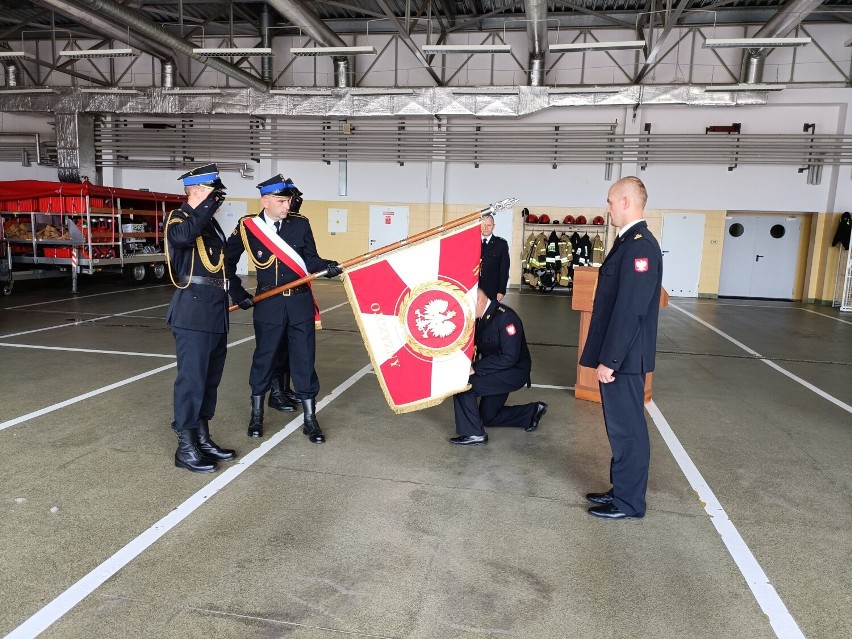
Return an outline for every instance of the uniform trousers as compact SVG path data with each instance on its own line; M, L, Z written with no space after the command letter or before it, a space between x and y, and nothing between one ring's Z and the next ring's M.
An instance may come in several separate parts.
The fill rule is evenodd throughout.
M214 416L217 402L217 389L222 377L227 351L227 333L212 333L182 328L172 327L171 330L176 343L177 375L174 387L174 420L171 427L176 431L191 430L199 427L199 420L210 420Z
M471 389L453 396L456 431L460 436L473 435L483 435L487 426L529 426L538 403L513 406L505 406L509 393L518 390L526 385L526 379L520 381L521 373L513 370L482 376L474 376L470 377ZM527 371L526 378L530 375Z
M645 374L627 374L615 372L613 382L599 385L606 429L612 452L610 479L612 486L613 503L628 516L643 516L646 510L646 494L650 457L649 435L644 413L644 396Z
M298 323L272 324L254 321L256 341L249 381L253 396L266 393L270 386L273 375L281 371L281 366L277 360L282 348L282 341L287 340L284 349L289 351L289 364L290 374L296 396L299 400L316 398L320 389L319 381L315 369L315 324L312 316L309 320Z

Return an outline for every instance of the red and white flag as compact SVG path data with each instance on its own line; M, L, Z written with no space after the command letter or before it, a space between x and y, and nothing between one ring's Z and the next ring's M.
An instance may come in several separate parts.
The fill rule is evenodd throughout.
M388 404L396 413L404 413L435 405L447 397L467 389L474 344L475 307L481 246L480 222L475 220L468 224L388 253L346 270L345 285L360 330Z

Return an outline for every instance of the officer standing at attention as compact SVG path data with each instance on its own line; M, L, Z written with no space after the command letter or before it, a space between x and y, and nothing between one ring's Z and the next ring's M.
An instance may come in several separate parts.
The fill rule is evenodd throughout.
M492 215L483 215L481 225L482 238L481 263L478 287L483 289L491 300L501 301L505 297L509 275L509 268L510 260L508 244L504 238L493 235L495 223Z
M477 293L476 311L477 323L475 335L476 356L471 368L470 379L471 389L453 396L456 429L458 436L449 439L455 445L469 445L486 444L489 439L484 427L501 426L522 426L528 433L536 430L548 407L543 401L515 406L505 406L509 393L530 384L531 360L520 318L511 308L490 299L484 290L480 288Z
M192 170L178 178L183 181L187 202L167 216L165 237L167 265L172 282L177 287L168 309L167 320L176 343L177 375L174 387L174 420L171 427L177 432L178 442L174 465L195 472L213 472L216 468L216 462L234 460L236 451L220 448L210 437L208 422L214 417L217 400L217 389L221 379L227 351L228 313L228 282L225 277L224 260L225 235L213 216L224 200L225 185L220 181L216 164L209 164Z
M304 284L261 301L256 305L236 274L236 266L244 250L256 269L258 294L294 281L308 274L325 270L325 277L331 278L343 273L337 262L319 257L309 221L298 213L303 201L301 192L290 179L277 175L257 185L263 209L259 214L242 217L227 242L225 262L233 301L245 310L254 307L253 321L256 341L249 381L251 392L251 416L247 431L250 437L261 437L263 433L264 398L274 378L284 370L276 360L286 347L289 352L289 369L296 396L303 408L304 420L303 432L312 443L323 443L326 439L315 416L315 400L320 388L315 368L315 307L310 285Z
M646 511L646 494L650 457L649 436L644 414L644 390L646 373L654 371L658 319L662 280L662 255L657 241L650 232L643 218L647 192L641 180L633 176L620 179L608 190L607 211L619 232L612 248L600 267L588 336L580 361L581 366L596 368L606 429L612 452L610 471L611 488L607 492L586 494L587 499L595 505L588 510L592 516L611 519L643 517Z

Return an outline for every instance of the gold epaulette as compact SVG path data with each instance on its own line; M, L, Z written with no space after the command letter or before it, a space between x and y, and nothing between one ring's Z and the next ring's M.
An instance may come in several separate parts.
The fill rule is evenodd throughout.
M641 233L636 233L633 238L635 240L637 240L643 237Z

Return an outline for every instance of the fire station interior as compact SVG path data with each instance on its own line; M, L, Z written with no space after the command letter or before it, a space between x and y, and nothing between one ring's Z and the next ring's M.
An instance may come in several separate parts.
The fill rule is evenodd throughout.
M305 637L611 639L835 638L852 636L852 267L848 231L852 201L852 4L847 0L512 1L508 0L253 0L0 0L0 249L0 575L0 636L70 638ZM216 217L226 234L262 207L256 185L280 173L299 186L320 256L341 262L511 199L495 216L495 234L508 241L511 261L505 303L520 315L532 358L531 386L510 394L508 404L547 403L539 429L490 427L487 446L454 446L453 401L397 415L385 399L342 277L311 282L323 326L316 334L317 416L327 440L317 446L302 434L302 413L266 410L263 438L248 438L254 310L230 312L227 356L210 433L238 458L205 475L174 467L173 390L176 374L175 341L164 318L175 288L162 249L163 218L184 200L180 174L215 161L228 194ZM663 252L663 298L646 416L652 449L646 513L642 519L604 520L589 516L585 494L608 489L611 454L601 409L578 366L582 322L595 288L580 286L581 273L594 273L618 233L606 211L607 190L630 174L647 186L646 219ZM257 278L246 262L237 269L248 289Z

